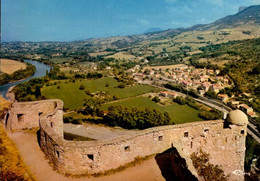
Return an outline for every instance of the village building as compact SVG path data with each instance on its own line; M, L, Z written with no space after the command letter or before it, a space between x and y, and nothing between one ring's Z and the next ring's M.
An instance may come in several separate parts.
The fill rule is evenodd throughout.
M238 101L229 101L228 103L228 107L229 106L233 109L237 109L239 104L241 103Z
M159 95L165 97L175 98L179 95L176 93L164 91L161 91Z
M221 100L222 102L227 103L227 102L229 99L228 95L226 94L218 94L217 98Z

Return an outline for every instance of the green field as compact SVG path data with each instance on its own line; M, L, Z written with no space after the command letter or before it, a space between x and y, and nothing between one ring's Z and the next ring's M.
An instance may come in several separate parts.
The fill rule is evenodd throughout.
M54 57L56 58L52 58L50 61L57 64L60 63L67 62L71 62L74 60L72 58L68 58L58 57Z
M176 124L198 121L202 121L203 120L198 117L199 111L192 108L186 105L180 105L176 103L171 104L173 105L166 106L162 106L152 101L148 98L144 97L137 97L131 99L119 101L114 103L110 103L102 105L102 109L105 110L107 110L109 106L116 106L120 105L124 106L129 107L146 108L144 107L154 108L159 110L163 112L168 112L170 116L172 121Z
M81 108L84 104L84 100L87 96L84 91L86 90L90 90L90 92L103 91L105 91L112 95L115 95L120 99L131 97L150 92L156 89L152 87L147 85L139 85L128 87L122 89L118 88L115 87L119 85L119 83L115 79L107 77L103 78L94 80L88 80L76 81L75 83L69 82L65 85L65 81L61 81L61 83L53 86L47 86L43 87L41 91L43 95L47 98L56 98L60 99L64 101L64 106L72 110ZM82 84L85 86L85 90L82 90L79 90L79 86ZM56 89L59 84L60 89ZM107 88L106 85L108 82L109 86Z

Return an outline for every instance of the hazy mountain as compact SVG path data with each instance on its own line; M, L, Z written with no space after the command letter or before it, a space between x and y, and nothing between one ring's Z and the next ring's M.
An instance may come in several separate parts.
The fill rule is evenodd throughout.
M240 12L247 8L247 6L240 6L239 9L238 13L239 12Z
M151 33L163 31L162 29L155 27L151 28L150 28L145 31L144 30L144 34L149 33Z
M240 10L237 14L233 15L230 15L216 21L212 23L204 25L196 25L190 28L185 29L188 30L200 30L219 29L230 28L239 26L243 24L250 23L260 24L260 5L254 5L256 6L251 6L247 8L242 9L238 9Z
M233 28L241 26L249 25L250 23L250 26L258 25L259 27L260 23L260 5L255 5L253 6L240 8L238 13L234 15L230 15L220 19L212 23L208 24L198 24L188 28L184 28L170 29L162 31L155 32L151 34L144 34L146 35L145 39L163 39L170 36L175 36L175 35L183 32L192 31L196 30L197 31L216 30Z

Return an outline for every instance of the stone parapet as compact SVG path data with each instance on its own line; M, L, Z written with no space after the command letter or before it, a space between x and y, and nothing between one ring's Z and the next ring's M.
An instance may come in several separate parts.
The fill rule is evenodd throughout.
M198 180L203 180L198 175L192 164L190 155L200 149L210 155L210 162L221 167L230 180L245 180L243 175L244 169L245 143L247 125L233 124L234 121L228 122L223 120L205 121L149 128L144 130L115 138L110 138L105 140L85 141L68 141L63 138L63 102L60 100L46 100L21 103L14 102L6 118L6 127L11 130L29 128L39 126L40 130L40 145L42 150L55 167L60 173L73 175L88 174L94 174L114 169L131 162L137 158L164 152L170 148L174 148L176 160L181 160L181 165L178 169L185 170L192 175L190 178L198 178Z

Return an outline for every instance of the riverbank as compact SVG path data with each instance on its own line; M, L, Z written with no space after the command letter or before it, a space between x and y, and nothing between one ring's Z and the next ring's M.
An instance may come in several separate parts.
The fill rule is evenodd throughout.
M14 86L15 86L20 83L28 81L34 78L37 78L42 77L46 75L46 71L50 71L50 66L36 61L28 60L23 60L26 62L31 64L35 66L36 70L34 74L31 76L22 80L17 81L5 84L0 86L0 95L1 95L6 99L10 99L5 95L7 94L9 89Z
M10 74L2 72L0 76L0 85L3 85L11 82L20 80L25 79L31 76L35 73L36 69L36 67L30 63L26 62L26 67L24 69L20 69L16 70L12 73ZM7 66L3 67L7 70L8 70ZM17 62L19 68L19 63L21 63L22 62ZM14 64L14 63L15 62L11 63ZM12 67L11 65L10 67Z

